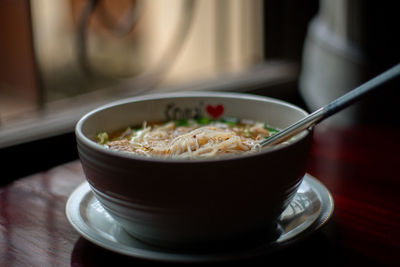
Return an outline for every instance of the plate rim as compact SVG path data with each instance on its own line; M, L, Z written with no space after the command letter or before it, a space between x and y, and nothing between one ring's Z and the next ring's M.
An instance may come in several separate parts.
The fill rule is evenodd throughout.
M83 199L87 197L91 192L89 184L85 181L76 187L69 197L66 203L65 210L67 219L74 229L85 239L105 249L124 255L149 260L169 262L180 262L184 263L193 262L204 262L223 261L235 259L240 259L263 255L288 246L303 239L323 227L329 220L332 216L334 209L334 201L330 192L322 182L310 174L306 173L303 178L303 183L305 180L318 196L321 203L320 215L309 225L292 236L281 241L276 240L246 249L239 254L237 253L233 259L231 251L220 253L180 253L176 250L170 250L159 247L147 244L145 245L156 248L160 251L154 251L141 248L128 246L111 240L100 235L86 223L80 214L80 207ZM145 243L137 239L134 239L141 243ZM91 197L94 197L93 192Z

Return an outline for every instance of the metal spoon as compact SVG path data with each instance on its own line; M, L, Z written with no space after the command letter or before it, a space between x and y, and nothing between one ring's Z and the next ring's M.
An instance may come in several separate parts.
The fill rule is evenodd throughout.
M356 88L333 101L293 124L274 135L260 142L260 146L264 147L268 145L277 144L312 126L317 124L328 117L347 107L361 99L378 87L400 75L400 64L398 64Z

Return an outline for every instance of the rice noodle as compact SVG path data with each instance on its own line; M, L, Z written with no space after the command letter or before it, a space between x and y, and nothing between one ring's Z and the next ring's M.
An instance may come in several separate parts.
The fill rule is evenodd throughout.
M134 131L129 131L125 130L120 138L107 142L106 146L112 149L134 153L150 157L161 156L187 158L205 158L224 155L254 152L260 150L260 146L258 141L261 137L260 131L264 136L268 134L268 130L259 130L260 127L253 126L258 136L258 138L246 137L237 130L222 123L215 123L207 125L176 126L175 122L171 122L161 125L156 125L150 126L144 121L142 129Z

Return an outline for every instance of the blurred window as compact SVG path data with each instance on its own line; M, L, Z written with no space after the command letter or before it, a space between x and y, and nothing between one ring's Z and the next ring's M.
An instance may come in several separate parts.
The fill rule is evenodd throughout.
M113 100L151 92L186 90L211 90L248 91L262 89L281 83L294 83L298 73L297 69L301 53L301 46L308 21L316 9L315 0L300 4L296 1L228 0L156 0L148 1L122 0L118 1L106 0L18 0L0 2L0 54L2 58L0 65L0 148L72 131L77 119L92 108Z

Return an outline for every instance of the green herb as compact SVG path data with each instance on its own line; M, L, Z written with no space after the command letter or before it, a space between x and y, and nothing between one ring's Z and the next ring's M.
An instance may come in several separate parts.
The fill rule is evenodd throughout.
M188 120L184 119L180 119L175 122L176 126L187 126L189 125Z
M143 130L142 126L131 126L129 127L131 131L136 131Z
M206 117L202 117L202 118L196 120L197 123L201 125L205 125L210 123L211 120L210 119Z
M228 124L230 126L234 126L238 124L241 121L237 118L233 117L224 117L222 118L218 121Z
M105 144L109 139L108 134L105 132L99 132L96 136L96 142L100 144Z
M251 137L252 136L249 128L247 126L244 130L245 137Z
M278 131L276 129L269 127L265 124L264 125L264 129L266 129L272 134L276 134Z

